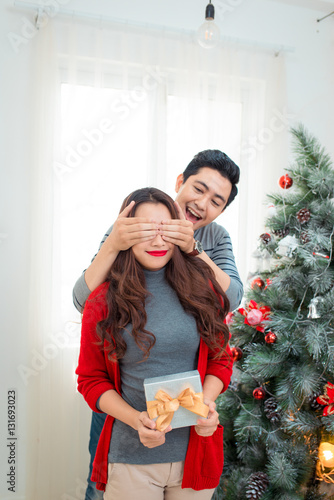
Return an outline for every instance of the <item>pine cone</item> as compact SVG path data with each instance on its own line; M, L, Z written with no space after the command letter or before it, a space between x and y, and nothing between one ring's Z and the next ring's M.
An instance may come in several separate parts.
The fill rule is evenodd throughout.
M319 393L313 394L312 393L309 397L309 404L311 409L315 411L319 410L323 408L323 406L317 402L317 398L321 393L320 391Z
M280 238L282 238L288 235L290 231L289 227L287 225L285 228L281 229L274 230L272 231L274 235Z
M306 208L303 208L298 211L296 215L300 223L303 224L309 221L311 216L311 212Z
M281 419L280 413L277 411L278 405L276 400L274 397L270 397L265 401L264 406L264 411L267 417L270 421L272 423L278 423Z
M269 233L264 233L260 235L260 238L265 245L266 245L271 241L271 237Z
M309 242L310 240L307 232L305 231L304 231L300 233L300 239L303 245L304 244L305 244Z
M246 491L246 498L249 500L259 500L267 488L269 484L269 479L266 473L261 472L257 472L252 474L249 478Z

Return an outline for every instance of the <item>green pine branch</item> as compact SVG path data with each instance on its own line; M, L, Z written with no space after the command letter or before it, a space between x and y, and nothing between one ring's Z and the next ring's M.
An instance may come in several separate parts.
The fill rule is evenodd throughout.
M273 214L265 220L269 237L259 237L258 255L266 260L266 271L254 273L245 296L243 308L235 312L230 327L232 335L231 345L242 348L243 356L235 365L231 386L218 400L217 409L225 431L225 468L217 497L229 500L245 500L249 481L261 481L261 472L269 477L269 484L260 500L316 500L326 498L320 491L316 471L319 443L326 432L334 440L334 415L323 417L324 405L317 405L316 396L324 393L324 386L328 381L334 383L334 266L333 262L334 230L334 172L331 159L316 139L301 125L292 130L295 160L286 170L293 181L292 187L269 195L267 199L276 207ZM265 306L271 309L269 317L252 326L246 321L252 305L258 308ZM261 386L264 390L264 398L257 400L252 392ZM254 278L263 279L263 284L251 284Z

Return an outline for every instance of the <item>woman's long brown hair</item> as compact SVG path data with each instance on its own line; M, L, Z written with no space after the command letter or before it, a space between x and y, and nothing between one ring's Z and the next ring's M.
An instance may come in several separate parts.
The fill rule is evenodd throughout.
M109 284L105 299L108 307L108 316L97 324L97 330L102 342L107 339L109 358L119 359L124 356L127 347L121 331L127 328L128 323L132 323L132 335L137 345L143 351L145 360L155 342L155 334L145 329L147 318L145 307L145 301L149 294L145 287L145 281L144 270L135 258L131 248L125 251L120 251L112 266L107 280ZM229 309L229 302L226 295L217 281L211 268L200 258L184 254L179 247L175 246L173 255L165 268L165 276L167 281L175 291L185 311L195 318L198 331L204 342L215 352L218 358L222 355L229 338L229 332L224 320ZM160 190L153 188L143 188L133 192L124 200L120 212L134 199L135 204L128 217L134 217L138 206L143 203L160 203L166 206L170 213L173 220L179 218L173 199ZM223 299L221 304L219 294Z

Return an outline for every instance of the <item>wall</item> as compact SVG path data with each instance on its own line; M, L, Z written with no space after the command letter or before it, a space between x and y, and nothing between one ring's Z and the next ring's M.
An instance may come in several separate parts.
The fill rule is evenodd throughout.
M331 137L330 129L334 108L334 101L332 94L334 79L333 53L334 43L334 16L327 18L318 24L317 20L334 10L334 0L215 0L216 20L222 32L222 41L241 40L251 41L255 51L257 47L272 47L273 52L283 50L286 59L287 93L287 111L290 122L302 122L311 132L317 136L325 148L334 156L334 146ZM63 5L62 9L70 13L75 11L95 15L98 23L109 19L149 26L153 25L165 29L171 29L189 33L189 36L195 36L196 29L204 20L206 0L172 0L168 2L149 0L138 2L127 0L120 2L113 0L53 0L54 4ZM8 44L5 50L10 51ZM12 29L15 23L11 22Z
M0 19L1 46L0 135L1 167L0 194L0 247L1 263L0 280L1 284L0 299L1 336L2 340L0 371L1 384L0 449L0 498L24 498L25 484L26 429L25 424L26 388L17 371L17 366L21 363L25 363L27 355L27 320L28 314L30 242L29 237L29 209L30 203L29 156L30 152L29 129L34 114L29 105L29 94L31 89L32 79L29 69L31 50L29 42L18 55L13 51L6 37L9 30L18 30L20 25L17 13L9 12L2 1ZM15 436L8 436L8 422L14 422L7 419L7 395L9 390L15 390ZM15 467L14 493L8 490L14 483L8 483L10 467Z
M216 8L216 21L220 28L223 38L254 41L254 49L257 44L272 45L276 48L284 47L293 48L293 52L286 52L287 67L287 100L289 112L294 115L297 121L302 121L309 130L318 136L321 142L334 157L334 147L330 131L330 121L334 108L333 88L334 78L333 52L334 46L334 16L327 18L318 24L317 20L334 10L334 1L262 0L216 0L212 2ZM101 0L94 2L94 9L90 0L73 0L68 2L68 10L77 8L82 12L95 12L102 19L107 18L171 28L193 33L204 20L206 0L171 0L167 2L150 0L144 0L137 2L130 0L117 1Z

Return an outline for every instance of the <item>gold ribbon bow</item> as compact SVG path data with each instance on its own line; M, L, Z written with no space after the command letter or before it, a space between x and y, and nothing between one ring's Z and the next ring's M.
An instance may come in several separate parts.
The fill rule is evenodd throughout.
M147 401L147 410L150 418L153 419L157 417L156 423L158 431L164 431L171 422L175 411L181 406L194 413L205 418L206 418L209 412L209 408L203 401L203 392L195 393L191 388L187 388L181 392L178 397L174 399L161 389L155 394L155 400L151 401Z

